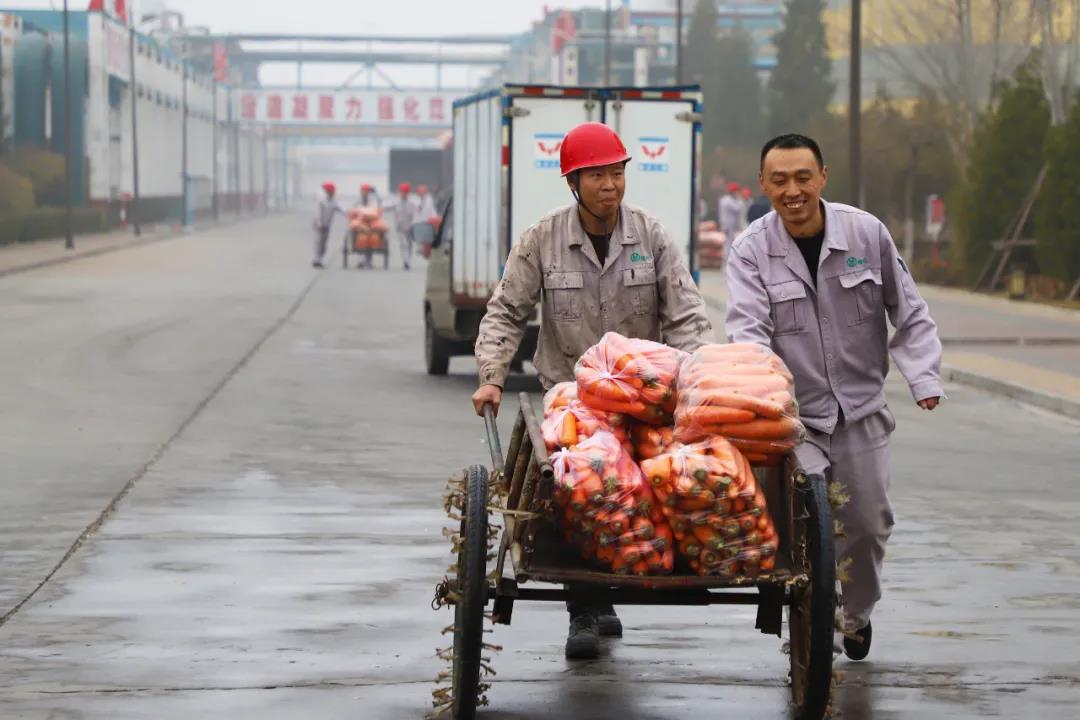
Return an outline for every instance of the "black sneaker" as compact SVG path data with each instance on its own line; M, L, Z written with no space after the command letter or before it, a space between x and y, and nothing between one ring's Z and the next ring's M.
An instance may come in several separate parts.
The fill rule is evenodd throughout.
M614 637L621 638L623 635L623 627L619 618L612 609L610 612L602 612L597 614L597 623L599 635L603 637Z
M596 617L591 614L584 614L571 618L569 631L565 649L565 655L567 659L575 660L586 659L596 659L599 655L599 635Z
M856 631L857 639L845 636L843 641L844 651L848 658L855 661L859 661L866 658L870 649L872 637L872 627L870 622L868 621L866 626L860 630Z

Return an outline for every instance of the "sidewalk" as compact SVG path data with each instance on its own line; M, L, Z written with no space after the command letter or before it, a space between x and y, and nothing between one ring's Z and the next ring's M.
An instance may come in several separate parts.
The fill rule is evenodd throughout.
M1051 306L1011 301L956 289L923 285L920 289L938 326L944 349L943 379L965 384L1080 419L1080 312ZM701 289L711 307L723 308L727 291L722 271L707 270L702 272Z
M185 231L179 225L161 224L143 226L141 235L135 236L131 227L98 234L78 235L74 237L74 249L68 251L64 246L64 238L42 240L0 246L0 277L69 261L80 258L93 256L183 235ZM223 226L249 218L262 217L258 214L240 215L223 215L219 222L204 222L192 227L193 232Z

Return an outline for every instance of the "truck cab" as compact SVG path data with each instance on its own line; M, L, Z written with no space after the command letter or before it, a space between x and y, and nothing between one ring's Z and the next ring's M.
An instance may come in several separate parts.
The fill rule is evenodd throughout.
M450 357L472 355L478 334L480 322L486 310L486 301L455 301L452 296L452 281L451 268L454 238L454 199L451 191L441 214L442 219L429 249L425 248L428 260L424 300L424 318L425 324L424 357L427 374L444 376L448 370ZM533 310L522 342L510 368L516 372L522 372L524 360L531 358L535 351L539 332L538 309Z

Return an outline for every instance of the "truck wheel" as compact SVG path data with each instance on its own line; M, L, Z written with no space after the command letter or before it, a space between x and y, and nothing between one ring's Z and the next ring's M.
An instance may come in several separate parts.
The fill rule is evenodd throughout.
M425 358L426 370L429 375L447 375L450 356L447 341L440 337L436 331L430 309L425 314Z

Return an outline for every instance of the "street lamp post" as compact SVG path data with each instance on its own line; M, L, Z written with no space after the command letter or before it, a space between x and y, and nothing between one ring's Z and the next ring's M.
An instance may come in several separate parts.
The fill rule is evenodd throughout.
M606 0L604 27L604 85L611 85L611 0Z
M682 0L676 0L676 27L675 31L676 35L675 50L676 72L675 81L677 85L681 85L683 76L683 4Z
M69 21L68 0L63 1L63 73L64 109L65 117L64 121L65 147L65 248L70 250L74 249L72 226L72 180L71 176L72 144L72 111L70 83Z
M851 0L851 27L849 81L849 154L851 184L853 201L860 207L865 203L861 175L861 0Z
M184 53L181 61L182 71L182 144L182 203L183 225L186 229L191 225L190 211L188 152L188 93L187 42L184 46Z
M128 216L133 224L134 234L138 237L141 233L141 228L139 216L140 191L139 182L139 166L137 116L138 99L136 68L136 34L133 25L129 30L129 45L130 81L129 88L131 107L132 153L133 187L132 201L127 210Z

